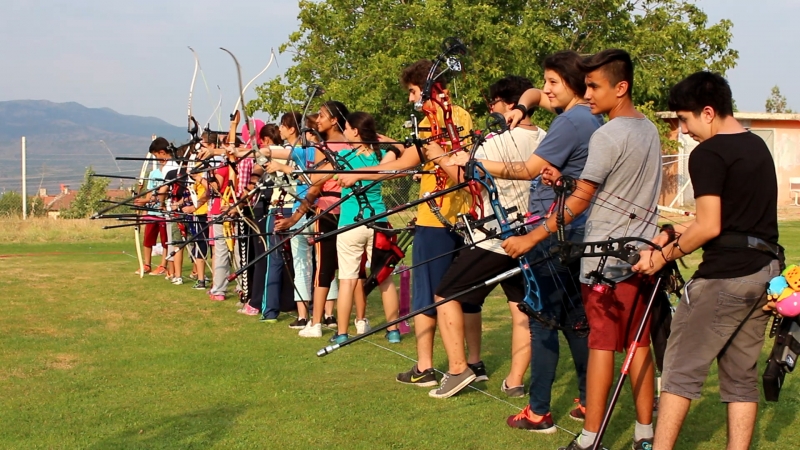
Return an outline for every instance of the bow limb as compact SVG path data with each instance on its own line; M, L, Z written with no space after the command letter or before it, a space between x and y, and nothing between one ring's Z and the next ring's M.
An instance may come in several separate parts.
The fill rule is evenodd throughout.
M242 87L240 77L240 95L233 109L235 112L243 101L243 97L244 93L255 80L268 70L274 61L275 57L274 49L271 49L271 56L267 65L246 84ZM228 50L222 49L227 52L233 56ZM238 61L237 64L238 67Z

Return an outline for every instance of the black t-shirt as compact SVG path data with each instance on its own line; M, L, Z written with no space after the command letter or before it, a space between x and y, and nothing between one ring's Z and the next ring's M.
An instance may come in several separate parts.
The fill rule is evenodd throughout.
M778 189L774 161L764 141L752 132L733 134L719 134L699 144L692 152L689 159L689 170L695 197L712 195L721 197L721 232L743 234L760 238L771 243L778 243L777 202ZM759 250L744 248L709 248L705 245L702 261L694 276L713 279L741 277L755 273L770 262L773 257Z
M181 168L168 171L164 178L165 182L169 182L181 178L170 185L168 197L174 202L172 203L180 202L188 197L189 193L187 189L187 183L186 168Z

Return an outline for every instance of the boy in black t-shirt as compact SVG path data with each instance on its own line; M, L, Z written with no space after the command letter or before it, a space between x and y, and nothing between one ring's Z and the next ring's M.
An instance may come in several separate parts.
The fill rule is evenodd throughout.
M681 234L673 243L664 245L669 237L662 233L654 241L665 247L660 251L644 251L634 270L648 274L656 273L665 263L688 254L701 247L704 251L700 266L686 287L674 317L664 361L663 388L654 445L656 449L673 449L692 400L700 398L703 383L713 360L718 359L720 398L728 406L728 449L749 449L756 418L759 395L756 363L763 345L765 329L770 314L761 310L766 303L766 283L780 273L777 218L777 181L773 159L763 140L745 129L733 118L732 95L727 81L718 74L698 71L676 85L670 91L669 108L677 113L682 131L700 143L690 155L689 169L696 200L696 220L675 228Z

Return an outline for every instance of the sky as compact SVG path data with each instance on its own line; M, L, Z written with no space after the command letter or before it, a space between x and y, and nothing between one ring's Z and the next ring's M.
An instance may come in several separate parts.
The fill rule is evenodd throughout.
M236 72L232 59L218 48L224 47L232 51L240 61L245 83L267 65L272 47L276 51L298 27L296 2L275 0L214 2L207 0L180 1L150 0L25 0L3 5L3 25L0 29L0 65L3 69L0 100L38 99L59 102L74 101L89 107L108 107L120 113L156 117L176 125L184 126L194 59L187 46L192 46L198 53L208 89L199 74L194 91L194 114L202 122L209 118L222 93L223 124L238 98ZM800 29L795 23L800 13L800 0L762 0L756 3L739 0L696 0L712 22L727 18L734 22L732 48L739 50L738 64L728 75L739 111L761 111L773 85L779 85L791 108L800 109L800 85L793 80L800 71ZM284 53L253 85L258 85L279 74L292 63L290 54ZM252 86L245 94L246 101L255 97Z

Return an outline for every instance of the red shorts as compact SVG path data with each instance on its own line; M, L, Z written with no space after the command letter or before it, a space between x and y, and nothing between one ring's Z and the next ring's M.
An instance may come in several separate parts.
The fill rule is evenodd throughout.
M145 226L144 231L145 229L143 244L144 247L152 247L156 245L159 235L161 238L162 246L166 249L167 236L166 223L163 219L151 216L145 216L142 220L148 221Z
M582 297L590 329L588 340L589 349L623 352L633 340L643 317L652 288L649 277L645 278L640 275L635 275L625 280L617 283L615 289L609 289L605 294L595 291L588 285L582 284ZM637 347L648 347L650 343L650 318L648 318L642 337L637 343Z

